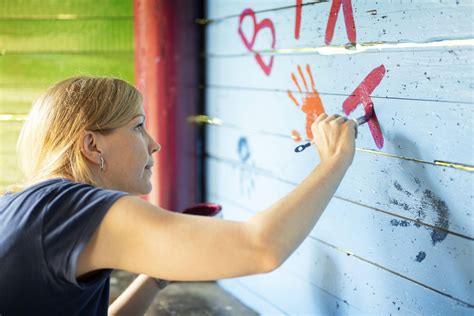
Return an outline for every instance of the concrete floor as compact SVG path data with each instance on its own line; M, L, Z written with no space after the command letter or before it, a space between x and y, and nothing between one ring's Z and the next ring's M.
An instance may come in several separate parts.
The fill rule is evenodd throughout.
M150 316L158 315L163 316L177 316L182 315L199 316L203 315L234 316L243 316L247 315L251 316L258 315L256 312L244 305L229 293L225 291L215 282L174 282L169 284L166 288L159 292L154 301L145 315ZM137 275L122 271L113 271L110 281L110 303L114 301L133 280Z

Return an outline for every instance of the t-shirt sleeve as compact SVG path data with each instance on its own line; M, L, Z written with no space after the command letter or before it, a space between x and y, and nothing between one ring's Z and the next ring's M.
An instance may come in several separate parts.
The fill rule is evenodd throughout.
M102 189L86 184L66 181L48 193L52 195L43 215L43 226L42 239L44 256L47 267L55 281L64 284L68 284L81 288L98 283L109 277L111 270L107 269L102 270L92 278L82 282L78 282L75 276L77 260L79 255L94 233L103 218L114 202L128 193L118 191Z

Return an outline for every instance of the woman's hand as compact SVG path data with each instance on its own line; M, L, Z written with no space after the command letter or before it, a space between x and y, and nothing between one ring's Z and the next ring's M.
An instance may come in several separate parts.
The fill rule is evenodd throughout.
M343 162L346 167L350 166L353 160L355 149L355 136L357 125L354 121L338 115L333 115L329 116L324 113L317 117L311 127L315 143L320 156L321 163L335 159L341 162Z

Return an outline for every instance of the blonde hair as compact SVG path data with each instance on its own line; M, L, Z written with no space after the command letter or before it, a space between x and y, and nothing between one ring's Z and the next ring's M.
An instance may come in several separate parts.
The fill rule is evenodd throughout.
M82 133L86 130L106 133L127 123L141 112L142 94L131 85L121 79L102 77L88 77L82 76L68 79L55 84L34 102L31 110L21 130L17 145L17 152L20 164L20 168L25 178L24 184L16 187L26 187L52 177L64 177L74 181L96 185L81 150L80 140Z

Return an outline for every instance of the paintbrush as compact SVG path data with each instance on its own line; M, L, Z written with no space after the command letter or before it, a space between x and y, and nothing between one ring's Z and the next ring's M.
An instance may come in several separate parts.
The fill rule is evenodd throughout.
M358 127L368 122L373 115L373 104L370 104L370 108L369 109L365 115L352 120L355 122L356 126L355 134L355 138L357 138L358 131ZM311 141L305 144L297 146L294 151L298 153L306 149L308 147L314 144L314 140L311 140Z

